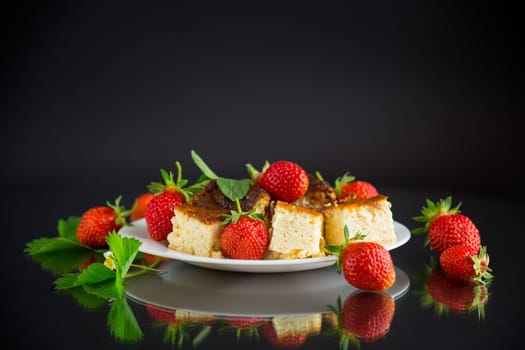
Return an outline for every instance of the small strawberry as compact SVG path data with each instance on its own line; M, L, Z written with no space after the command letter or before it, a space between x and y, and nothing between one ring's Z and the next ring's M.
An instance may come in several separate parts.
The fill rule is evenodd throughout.
M298 164L288 161L279 161L271 164L261 173L256 172L250 164L247 164L248 171L253 179L258 182L259 186L268 192L274 198L282 201L293 202L302 197L306 192L308 188L309 182L307 174Z
M249 339L259 340L259 328L264 322L264 318L260 317L251 317L231 316L227 316L226 319L227 324L219 329L220 332L235 331L237 340L239 340L243 337Z
M153 320L158 321L164 323L171 323L176 321L176 310L173 310L165 308L150 304L146 304L146 308L147 312Z
M269 235L268 230L265 224L257 214L242 212L240 206L240 200L236 200L238 211L231 211L231 215L224 222L226 225L220 235L220 246L223 253L226 257L234 259L241 259L256 260L261 259L269 244Z
M480 236L479 231L471 219L464 215L460 214L459 208L462 203L451 209L452 199L450 196L435 203L427 199L426 202L427 206L423 207L421 211L422 215L413 218L415 221L425 223L425 226L412 230L413 235L428 233L427 241L429 242L432 250L438 254L442 252L447 248L456 245L464 245L470 249L471 254L477 254L480 249Z
M351 176L347 171L344 175L336 179L335 184L334 190L336 194L338 199L342 200L348 197L356 197L359 199L365 199L373 197L379 194L377 190L371 183L364 181L356 181L354 176Z
M116 200L114 205L107 202L107 206L100 206L92 208L86 211L82 216L76 232L78 240L83 244L95 248L107 247L106 239L109 233L113 231L117 231L126 224L126 217L130 215L130 211L120 206L121 197L119 196Z
M133 206L130 218L131 221L135 221L144 217L147 206L152 199L156 196L152 193L148 192L144 193L137 197Z
M380 244L373 242L356 241L364 239L364 235L357 234L350 240L347 226L345 225L344 233L345 237L345 243L341 245L326 245L325 249L337 255L338 259L337 264L339 273L343 269L343 274L348 283L359 289L384 291L389 288L394 284L396 276L394 266L389 251Z
M462 245L457 245L445 249L441 254L439 259L442 269L450 276L457 279L470 280L474 282L483 283L487 280L492 278L491 269L488 267L489 263L489 258L485 246L481 247L479 254L473 255L470 248Z
M151 238L158 241L165 240L172 229L171 219L174 215L174 207L186 202L190 197L191 193L185 190L184 187L188 181L182 178L182 169L180 163L176 161L176 166L178 171L177 182L174 181L174 176L172 172L169 173L161 168L161 173L164 183L151 183L149 186L150 191L157 194L151 200L148 205L145 212L145 218L149 234Z

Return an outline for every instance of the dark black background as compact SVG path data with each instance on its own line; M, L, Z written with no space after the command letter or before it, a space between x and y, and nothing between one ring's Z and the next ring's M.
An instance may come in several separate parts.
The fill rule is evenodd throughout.
M160 180L159 168L173 169L176 159L182 162L186 178L195 179L199 174L190 157L190 149L196 149L219 175L245 177L244 164L286 159L295 161L311 172L319 169L330 182L347 170L362 179L368 179L392 199L395 218L413 229L412 216L417 214L426 197L436 199L452 193L480 229L484 243L488 245L496 275L485 323L466 317L453 321L420 311L418 300L411 296L400 304L389 342L401 348L465 347L474 337L477 348L519 344L522 297L515 278L519 273L517 253L507 240L519 247L523 237L521 224L523 184L521 171L525 147L519 118L523 115L520 12L506 4L412 1L357 4L207 4L203 2L146 4L91 2L19 3L1 6L2 46L0 81L1 209L7 254L3 254L5 315L11 348L43 347L114 348L116 344L107 333L104 310L96 314L84 312L71 300L55 296L52 277L27 258L21 259L25 242L38 237L56 235L55 221L122 195L128 207L149 182ZM395 264L410 274L420 272L429 255L417 237L393 254ZM161 343L160 333L144 342ZM448 336L457 340L451 347Z
M433 187L512 194L524 188L519 179L524 146L517 120L523 113L519 24L515 8L462 2L419 2L415 1L360 4L272 5L177 4L89 3L16 4L3 10L5 33L1 86L3 167L0 179L3 188L72 186L114 189L115 193L158 179L160 167L173 169L175 160L182 161L188 179L199 175L190 158L190 149L196 149L219 174L243 178L245 162L261 165L264 160L290 159L312 172L319 169L330 181L348 170L360 178L371 180L379 186Z

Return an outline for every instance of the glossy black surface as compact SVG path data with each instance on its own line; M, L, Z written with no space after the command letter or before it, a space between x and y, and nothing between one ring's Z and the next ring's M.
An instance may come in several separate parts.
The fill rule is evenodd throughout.
M22 253L25 244L29 239L55 235L55 222L59 218L80 213L89 205L102 202L111 197L112 193L75 193L62 191L42 192L3 192L3 198L9 198L9 205L3 204L2 209L5 215L4 232L7 239L3 256L4 284L2 291L4 309L3 314L7 322L3 331L11 337L3 339L16 348L43 347L68 348L74 346L78 349L108 348L151 348L170 347L162 340L167 327L155 324L143 304L129 299L129 304L143 333L139 341L125 345L113 336L107 323L109 304L88 312L68 295L57 294L53 287L54 276ZM393 211L396 218L411 228L415 227L410 218L418 212L425 198L439 198L451 194L463 202L463 212L471 217L480 229L483 243L488 246L495 278L489 287L484 319L479 319L477 312L438 314L431 308L422 308L417 292L422 285L412 278L409 291L396 301L394 314L389 331L386 336L372 343L361 342L362 349L396 348L461 349L466 347L487 348L522 345L520 320L524 304L518 278L520 271L519 263L523 230L519 218L524 208L522 203L493 196L480 196L464 193L445 193L437 191L416 191L405 189L386 189L393 203ZM261 331L259 341L242 336L238 341L233 330L224 331L224 317L211 321L209 313L205 322L186 327L191 339L204 327L210 333L197 348L204 349L274 348ZM423 273L432 253L424 247L422 237L413 237L406 245L391 251L395 265L411 276ZM329 327L325 320L321 334L308 336L302 346L306 349L338 349L338 337L325 335ZM183 347L192 348L191 340ZM131 198L136 194L128 193L126 197Z

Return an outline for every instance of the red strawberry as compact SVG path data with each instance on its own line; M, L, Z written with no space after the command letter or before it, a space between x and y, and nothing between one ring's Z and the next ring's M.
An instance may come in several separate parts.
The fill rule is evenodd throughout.
M165 240L172 229L171 219L174 215L174 207L186 202L186 198L190 195L183 187L188 181L181 178L182 170L179 162L176 162L178 173L177 182L175 182L173 173L169 173L161 168L161 173L164 183L152 183L149 187L151 191L157 194L149 203L146 209L145 216L148 231L151 238L158 241Z
M113 231L117 231L126 224L126 218L130 213L130 211L126 211L120 204L121 197L119 195L114 204L107 203L107 206L100 206L89 209L82 216L79 225L77 228L77 239L83 244L95 248L99 248L107 246L106 239L109 233Z
M245 259L254 260L261 259L269 243L269 235L266 225L261 221L247 216L243 216L234 221L230 222L223 230L220 237L220 244L222 252L226 257L236 259Z
M147 193L142 194L136 198L132 211L130 218L131 221L135 221L144 217L147 206L154 196L154 194L149 192Z
M258 185L269 192L273 198L283 201L290 202L294 202L305 194L308 188L309 182L307 174L300 166L295 163L287 161L279 161L271 164L258 178Z
M345 234L345 243L341 245L328 245L324 248L338 256L338 271L343 270L343 274L348 283L359 289L383 291L389 288L394 284L396 276L394 266L389 251L380 244L373 242L356 241L364 238L364 235L357 235L350 240L348 229L345 225L344 236Z
M341 327L345 332L349 332L360 340L371 342L375 341L383 337L389 330L395 311L395 303L391 296L383 293L369 292L365 292L359 291L348 296L344 303L341 318Z
M486 279L492 278L491 270L488 266L489 262L489 257L484 246L480 249L480 253L472 256L471 248L461 245L457 245L448 248L443 251L440 256L440 264L443 270L451 277L466 280L471 280L477 282L484 283Z
M373 197L379 194L377 190L371 183L364 181L355 181L355 177L350 175L349 173L345 173L342 177L337 178L335 182L335 186L334 190L336 194L338 199L342 200L350 196L352 197L356 197L359 199L365 199Z
M424 222L426 226L412 230L413 234L419 234L428 233L428 240L433 251L437 253L441 253L447 248L457 245L464 245L470 249L471 254L478 254L480 247L480 236L479 231L473 222L466 216L459 213L460 204L454 208L451 208L452 201L452 197L448 197L444 200L442 199L435 203L427 199L427 206L423 207L421 211L422 215L412 218L418 222Z
M478 284L468 281L452 278L444 272L441 266L437 265L431 269L427 278L424 289L418 292L421 296L421 302L423 307L428 307L433 306L436 313L440 315L451 311L457 313L471 312L476 310L480 319L484 317L484 307L488 300L488 290L486 285Z

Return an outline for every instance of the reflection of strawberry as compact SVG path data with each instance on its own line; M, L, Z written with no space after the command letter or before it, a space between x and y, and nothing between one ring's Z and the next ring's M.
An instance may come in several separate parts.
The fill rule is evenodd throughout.
M219 330L224 331L228 331L232 330L235 331L237 340L240 340L241 336L243 336L248 339L253 339L258 340L259 336L258 329L264 323L264 318L258 317L252 317L230 316L226 318L227 325Z
M460 214L459 208L461 204L451 209L452 203L452 198L448 197L435 203L427 199L426 206L422 208L421 215L413 218L417 222L425 223L424 227L417 228L412 231L415 234L419 234L428 233L428 240L433 251L437 253L441 253L447 248L456 245L463 245L469 247L472 254L477 254L480 248L480 235L478 230L474 223L467 216Z
M427 308L433 306L435 311L438 315L446 314L450 311L456 313L461 313L477 311L479 319L484 317L484 307L488 300L489 293L486 285L475 283L469 281L453 278L446 274L438 264L433 264L435 267L427 267L427 273L421 276L414 276L423 284L423 288L415 293L420 296L422 307Z
M353 334L360 340L371 342L383 337L389 330L394 315L395 307L394 300L388 295L383 293L369 292L363 292L361 291L348 296L344 302L341 320L344 330Z
M268 342L277 347L283 349L292 349L301 347L305 342L307 338L307 333L294 333L279 337L276 332L271 322L269 322L261 326L261 330Z
M132 211L130 218L131 221L135 221L144 217L147 206L152 199L156 196L152 193L147 192L149 193L144 193L137 197L133 206Z
M83 244L95 248L107 247L106 239L109 233L113 231L117 231L126 224L126 217L131 213L120 206L120 201L121 197L118 197L114 204L107 203L107 206L100 206L92 208L86 211L82 216L76 232L78 240Z
M150 304L146 304L146 309L148 313L151 317L153 319L160 322L165 323L175 322L176 318L176 312L177 311L164 308Z

